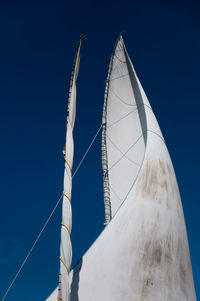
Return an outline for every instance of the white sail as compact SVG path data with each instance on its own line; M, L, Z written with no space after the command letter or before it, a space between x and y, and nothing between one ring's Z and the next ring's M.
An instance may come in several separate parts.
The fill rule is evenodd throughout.
M126 51L122 37L120 35L111 59L113 63L112 71L109 67L110 76L107 83L108 97L104 106L104 133L102 147L104 159L103 164L103 169L105 173L107 164L107 182L106 191L111 207L112 219L101 234L75 267L70 274L71 292L70 291L71 301L86 301L90 300L103 301L195 301L196 299L186 230L180 196L174 171L171 160L158 124ZM46 300L55 301L54 293ZM138 162L138 166L134 162Z
M126 197L140 169L144 157L146 138L146 127L144 115L144 104L138 86L130 76L128 59L121 35L116 44L116 46L112 55L108 76L105 98L103 117L103 123L105 125L105 143L107 151L106 156L107 166L107 170L106 174L108 175L109 183L110 205L110 215L112 218Z
M64 182L63 198L62 211L61 233L60 256L60 265L59 282L57 295L57 299L64 301L69 301L70 296L69 289L69 273L71 265L72 257L72 248L71 243L70 236L72 225L71 197L72 183L72 171L74 150L73 137L73 130L75 121L76 111L76 82L78 74L79 68L80 56L80 52L82 37L81 38L78 47L73 67L70 85L70 89L68 103L67 119L66 142L63 152L65 161Z

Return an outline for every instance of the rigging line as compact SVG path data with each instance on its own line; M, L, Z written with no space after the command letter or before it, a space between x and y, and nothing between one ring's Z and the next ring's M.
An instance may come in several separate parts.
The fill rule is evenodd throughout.
M108 172L118 163L120 162L122 158L124 158L129 151L134 147L132 146L135 146L139 140L143 137L143 132L139 137L128 149L114 164L109 168Z
M114 95L115 96L123 103L126 105L131 106L137 107L136 106L138 105L134 104L131 104L127 103L115 93L111 86L110 85L110 89Z
M111 81L125 77L129 75L128 73L123 75L122 75L118 77L110 79L110 81Z
M45 223L42 229L36 239L27 255L24 260L15 276L12 281L6 292L3 297L1 301L4 301L7 295L12 287L14 283L24 266L31 254L34 248L38 241L45 229L50 220L59 204L62 198L63 194L61 194L61 195L57 202L48 218Z
M13 279L10 285L4 295L1 301L4 301L6 297L11 289L14 283L22 270L24 266L31 254L37 243L44 231L52 217L61 200L63 196L63 193L62 193L56 204L50 214L45 223L43 227L33 244L30 250L24 260L16 274ZM100 131L102 127L102 123L89 146L79 163L75 171L72 176L72 179L78 171L81 165L87 154L94 142Z
M122 61L116 54L113 55L122 63L126 63L126 61Z
M86 156L93 144L100 131L102 127L102 123L99 128L91 142L82 158L77 167L72 176L72 180L73 178L77 172L80 167Z
M149 107L149 106L145 104L140 104L142 105L138 105L137 108L134 109L130 111L130 112L123 116L119 119L115 121L109 125L108 124L107 129L111 127L119 122L128 116L132 113L133 113L137 111L139 112L140 109L144 107L146 107L150 108L152 111L151 107Z
M125 115L120 118L109 125L107 126L107 130L108 129L114 125L118 123L125 118L131 114L139 110L137 109L139 108L135 108L129 112Z

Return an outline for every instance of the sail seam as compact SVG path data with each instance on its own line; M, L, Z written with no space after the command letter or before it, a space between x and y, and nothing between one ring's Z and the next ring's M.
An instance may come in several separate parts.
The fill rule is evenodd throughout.
M115 93L110 84L110 89L115 96L124 104L128 106L132 106L136 107L136 105L134 104L129 104L127 103Z
M116 124L122 120L127 117L132 113L139 111L139 109L144 108L142 107L146 106L151 109L148 105L144 104L141 104L141 105L136 108L137 109L132 110L128 113L119 119L115 121L111 124L106 127L109 128Z
M122 61L115 53L115 57L122 63L126 63L126 61Z
M125 157L128 152L132 149L143 136L143 132L139 137L128 149L114 164L110 167L108 171L110 171L115 165L121 161L121 159Z
M123 155L124 155L124 157L134 164L140 166L140 164L134 161L127 157L125 153L123 153L111 139L108 135L107 133L106 135L107 137L115 148Z
M111 81L125 77L129 75L130 74L124 74L126 75L122 75L118 77L111 79L109 80Z

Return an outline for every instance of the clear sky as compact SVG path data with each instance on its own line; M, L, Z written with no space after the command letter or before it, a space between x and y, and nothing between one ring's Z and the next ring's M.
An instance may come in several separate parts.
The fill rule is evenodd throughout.
M0 84L0 128L1 132L0 149L0 272L0 298L3 295L33 242L62 192L64 163L62 153L65 137L67 98L71 69L77 42L81 33L87 33L87 39L83 43L77 95L77 116L74 133L75 143L75 157L74 166L75 168L100 125L105 84L110 56L116 39L120 31L125 30L124 38L127 49L162 130L175 168L181 194L189 240L197 298L200 297L200 248L199 231L200 227L199 174L199 128L199 111L200 107L199 98L200 43L199 39L200 23L200 1L174 1L170 0L156 1L145 0L135 1L105 1L80 1L46 0L12 1L1 1L0 18ZM74 180L72 197L73 217L72 243L73 247L73 265L77 262L103 229L104 213L101 166L101 137L99 136ZM7 301L42 301L47 297L58 283L61 206L59 206L45 232L8 296Z

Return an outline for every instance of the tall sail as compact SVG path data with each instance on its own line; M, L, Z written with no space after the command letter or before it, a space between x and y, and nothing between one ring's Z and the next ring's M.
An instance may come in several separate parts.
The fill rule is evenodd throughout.
M72 183L72 171L74 150L73 139L73 130L75 121L76 111L76 82L78 75L80 59L80 52L83 35L81 35L76 54L72 71L69 94L67 116L66 142L63 152L65 162L64 179L63 201L62 208L61 236L60 251L60 270L59 277L58 296L57 300L68 301L69 299L69 273L71 265L72 255L72 248L71 243L70 236L72 225L71 197Z
M105 216L105 223L108 224L108 207L110 212L110 218L114 216L120 206L126 197L140 169L144 156L146 140L146 128L144 110L144 105L139 88L134 80L131 76L130 70L131 66L123 42L121 35L117 42L111 57L105 93L103 113L102 150L104 182Z
M103 301L196 301L187 235L179 191L174 170L165 142L154 114L127 53L121 34L118 39L112 55L106 87L103 118L102 153L104 188L106 211L106 226L101 234L75 267L70 274L70 301L86 301L90 300ZM47 300L55 301L56 290Z

